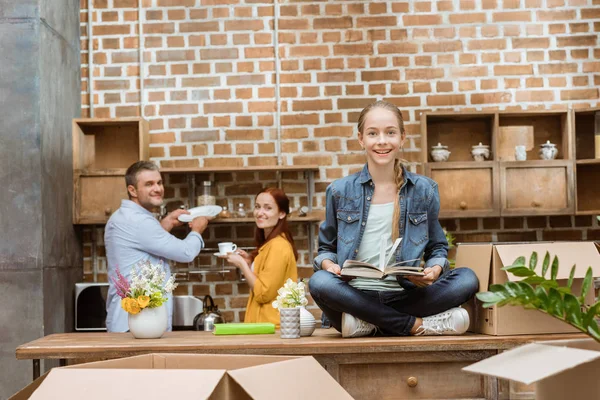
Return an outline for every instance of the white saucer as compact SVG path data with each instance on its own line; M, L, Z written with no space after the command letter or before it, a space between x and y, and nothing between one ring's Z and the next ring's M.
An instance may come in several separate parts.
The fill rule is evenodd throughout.
M178 217L178 220L182 222L191 222L194 218L202 216L207 217L213 217L218 215L222 210L222 206L212 205L207 206L203 206L192 208L187 210L191 214L183 214Z
M227 254L228 253L223 254L218 252L214 253L213 252L213 256L217 257L222 256L226 256Z

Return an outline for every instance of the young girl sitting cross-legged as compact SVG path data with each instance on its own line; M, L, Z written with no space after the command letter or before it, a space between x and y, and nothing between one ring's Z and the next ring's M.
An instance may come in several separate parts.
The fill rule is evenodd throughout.
M398 159L406 136L401 113L397 107L387 102L379 101L368 106L361 112L358 122L358 140L366 155L367 162L361 172L334 181L326 190L326 221L320 226L318 255L314 262L315 272L309 282L310 293L331 323L345 337L357 337L378 333L384 335L453 335L465 333L469 326L468 312L458 306L471 298L479 288L476 275L468 268L450 270L447 258L448 244L438 218L440 202L437 184L431 179L408 171ZM378 264L382 239L389 254L396 238L402 238L400 249L391 257L397 261L410 261L417 266L424 259L424 276L346 279L340 276L341 266L347 260L365 260L373 264Z

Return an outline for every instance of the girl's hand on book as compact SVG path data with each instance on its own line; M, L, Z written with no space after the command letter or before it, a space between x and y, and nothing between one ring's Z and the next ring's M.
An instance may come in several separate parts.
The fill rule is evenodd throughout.
M405 278L419 287L425 287L430 285L434 283L440 276L442 271L442 267L438 265L434 265L436 266L426 268L423 270L424 276L406 276Z
M322 264L322 269L323 269L334 274L339 275L341 274L341 269L339 265L334 263L330 260L324 260Z

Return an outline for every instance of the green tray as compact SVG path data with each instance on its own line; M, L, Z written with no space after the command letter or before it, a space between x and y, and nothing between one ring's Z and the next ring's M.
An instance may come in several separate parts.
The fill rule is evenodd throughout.
M221 324L215 324L213 333L216 335L238 335L261 334L271 334L275 333L275 325L271 323L225 323Z

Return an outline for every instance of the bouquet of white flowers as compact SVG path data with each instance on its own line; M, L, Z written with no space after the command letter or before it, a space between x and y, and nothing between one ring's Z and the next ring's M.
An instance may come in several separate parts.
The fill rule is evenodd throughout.
M116 273L117 278L111 277L112 280L117 290L117 294L122 298L121 305L124 310L131 314L136 314L145 308L152 308L159 307L167 301L168 295L176 288L175 278L174 274L167 279L166 273L163 263L153 264L149 261L145 261L133 267L130 283L121 273L117 267Z
M309 303L306 297L305 286L304 282L301 281L297 283L288 278L283 287L278 290L278 295L275 301L272 302L272 306L277 309L288 308L292 308L305 306Z

